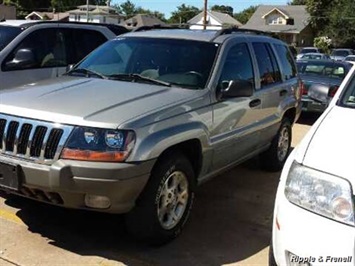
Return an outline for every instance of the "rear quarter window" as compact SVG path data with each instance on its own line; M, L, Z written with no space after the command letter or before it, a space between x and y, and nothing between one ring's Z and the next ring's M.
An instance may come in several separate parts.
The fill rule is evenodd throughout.
M281 72L285 80L291 79L297 75L297 69L293 59L292 55L289 50L285 45L278 44L274 44L275 49L280 61L282 68Z

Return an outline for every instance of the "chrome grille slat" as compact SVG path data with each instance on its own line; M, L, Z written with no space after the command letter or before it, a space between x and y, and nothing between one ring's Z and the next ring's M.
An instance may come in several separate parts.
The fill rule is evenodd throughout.
M40 163L49 164L53 163L55 160L59 159L60 153L73 128L73 126L64 125L60 124L23 118L9 115L0 114L0 153L15 157Z

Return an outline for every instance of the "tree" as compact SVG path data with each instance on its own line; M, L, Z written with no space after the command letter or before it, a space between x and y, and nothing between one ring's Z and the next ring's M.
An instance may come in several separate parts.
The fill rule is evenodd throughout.
M115 7L118 9L118 12L126 16L126 18L128 18L132 17L137 14L137 8L134 3L129 0L127 0L127 1Z
M189 20L201 12L197 7L183 4L177 7L177 11L172 12L172 15L169 20L170 23L187 23L188 19Z
M213 5L211 8L212 11L215 11L228 14L231 16L233 16L233 8L231 6L219 5Z
M307 0L293 0L290 2L288 2L288 5L306 5L307 4Z
M259 6L251 6L238 13L235 13L233 16L234 18L243 24L246 24L250 18L254 13L258 7Z
M138 7L135 12L137 14L146 14L152 16L153 16L164 22L168 22L167 21L164 14L160 12L156 11L152 11L148 9L143 9L145 8Z

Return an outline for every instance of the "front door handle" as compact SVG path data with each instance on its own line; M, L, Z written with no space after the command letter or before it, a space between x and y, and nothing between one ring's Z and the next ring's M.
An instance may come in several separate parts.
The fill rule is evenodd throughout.
M279 94L281 97L286 95L287 94L287 90L281 90Z
M256 100L252 100L249 104L250 107L252 108L257 106L261 104L261 100L259 99L254 99Z

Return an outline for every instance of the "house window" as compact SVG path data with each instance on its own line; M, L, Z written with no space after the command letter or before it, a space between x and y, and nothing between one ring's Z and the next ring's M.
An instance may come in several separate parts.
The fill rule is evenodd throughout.
M272 16L271 18L270 16L269 23L271 25L283 25L284 23L284 19L280 16Z

